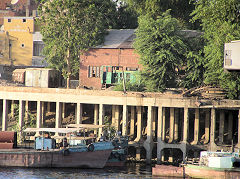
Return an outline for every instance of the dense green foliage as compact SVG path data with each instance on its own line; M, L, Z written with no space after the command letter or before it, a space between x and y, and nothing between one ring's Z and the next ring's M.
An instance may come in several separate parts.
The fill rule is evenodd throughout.
M148 14L152 16L153 17L161 16L162 13L170 9L171 9L170 14L174 17L179 20L181 26L189 27L194 28L193 24L189 22L191 18L190 14L194 9L194 5L193 3L189 3L189 0L125 0L129 5L129 6L137 12L139 16Z
M204 69L205 64L203 50L204 44L204 40L202 36L202 33L195 31L187 31L183 34L185 42L185 43L188 47L188 51L185 59L182 65L181 64L182 68L180 75L179 86L182 87L187 88L191 88L201 86L203 85L203 83L205 68ZM192 36L194 37L187 37L190 33L196 34Z
M240 38L239 20L240 10L239 12L240 5L240 1L236 0L217 0L213 1L205 0L198 0L196 3L196 8L193 13L194 17L192 18L201 22L202 29L204 32L204 37L206 44L204 48L205 72L204 76L205 78L204 83L210 85L219 86L227 90L229 98L237 98L240 88L240 75L237 73L228 73L224 72L223 68L224 50L224 43L229 42Z
M116 12L114 16L114 18L110 19L113 21L110 23L114 24L112 26L113 29L133 29L137 28L138 25L137 20L137 13L129 7L129 5L125 3L120 1L116 1Z
M140 56L140 62L143 66L142 75L143 80L146 86L147 90L152 91L162 91L166 89L166 88L177 87L181 84L185 86L190 86L190 84L184 83L182 78L184 78L191 82L190 83L198 81L200 77L191 77L185 75L183 67L187 66L187 71L196 73L195 76L198 76L200 72L194 70L202 65L197 61L199 57L198 52L193 52L192 48L186 38L183 37L187 34L179 30L181 30L177 19L170 17L169 10L155 19L148 15L142 16L139 19L139 25L136 31L136 35L137 37L134 44L134 47Z
M111 14L114 14L116 9L114 3L110 0L56 0L52 1L42 0L40 6L40 17L39 22L44 26L41 26L41 33L43 36L43 40L45 44L44 53L48 62L52 68L53 67L62 72L63 76L68 79L68 87L69 85L69 80L71 76L79 72L79 60L82 54L90 48L102 42L104 36L105 30L108 26L110 24Z

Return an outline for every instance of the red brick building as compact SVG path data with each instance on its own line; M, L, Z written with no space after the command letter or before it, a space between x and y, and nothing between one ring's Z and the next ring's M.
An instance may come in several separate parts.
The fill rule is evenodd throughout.
M101 78L101 72L103 66L110 66L117 70L130 71L135 71L140 69L140 65L138 64L138 60L139 56L134 50L132 46L133 40L135 37L134 33L134 29L112 30L111 29L108 34L105 38L104 44L101 45L89 50L85 55L81 57L80 63L80 67L79 78L80 86L92 87L94 89L102 89Z

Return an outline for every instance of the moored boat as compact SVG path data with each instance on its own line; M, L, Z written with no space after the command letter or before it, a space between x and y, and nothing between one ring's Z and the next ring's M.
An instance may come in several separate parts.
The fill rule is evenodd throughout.
M106 166L111 167L120 167L125 166L126 160L127 160L128 150L128 138L126 137L120 136L116 136L112 141L114 148L111 153L109 158L106 164Z
M99 140L101 145L101 142L110 142L113 144L114 148L111 153L109 157L105 166L110 167L120 167L125 166L126 160L127 160L128 150L128 137L124 136L122 136L119 134L118 134L113 138L108 137L108 139L107 139L102 135ZM100 125L84 124L70 124L66 127L75 128L83 128L87 130L90 130L97 129L100 127L104 127L104 125Z
M200 155L200 160L198 165L187 164L185 167L185 171L186 175L187 175L194 178L223 178L240 178L240 162L239 155L238 153L224 152L214 152L202 151Z
M43 167L50 167L73 168L103 168L105 165L112 150L102 150L90 152L89 151L83 152L73 152L69 150L70 152L66 154L62 150L52 149L54 150L43 151L31 149L0 149L0 167L34 167L38 168Z
M164 177L181 177L181 178L185 176L184 173L184 169L183 167L179 167L170 165L154 165L156 166L152 168L152 174L153 176Z
M48 138L42 137L37 138L35 142L35 149L24 149L20 148L14 149L0 149L0 166L7 167L60 167L83 168L102 168L105 166L108 159L114 147L111 142L95 142L90 144L82 143L81 145L71 146L67 145L63 143L60 148L56 148L55 139ZM57 133L70 134L74 132L78 132L81 128L29 128L24 131L27 132L52 132ZM85 137L78 137L78 140L85 140ZM58 136L61 138L66 137L62 136Z

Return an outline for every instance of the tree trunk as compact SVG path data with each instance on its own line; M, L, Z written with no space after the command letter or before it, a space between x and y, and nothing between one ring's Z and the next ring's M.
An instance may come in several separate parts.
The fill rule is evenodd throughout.
M70 85L70 81L71 71L70 67L71 69L70 64L70 49L68 49L67 56L67 89L69 89Z
M68 90L70 86L70 82L71 70L70 55L70 47L68 47L67 52L67 88ZM70 33L70 30L68 27L68 36L70 40L70 35L71 37Z
M78 85L80 88L81 84L81 72L80 74L81 70L81 53L79 53L79 81Z
M70 87L70 77L68 75L67 80L67 89L71 88Z

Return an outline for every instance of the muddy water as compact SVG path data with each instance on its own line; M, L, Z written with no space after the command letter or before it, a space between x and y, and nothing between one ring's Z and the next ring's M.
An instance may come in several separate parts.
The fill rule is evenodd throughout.
M147 166L143 164L127 164L125 167L117 168L110 167L102 169L52 169L46 168L42 169L33 168L35 169L17 168L0 168L0 179L6 179L10 178L19 179L56 179L54 178L61 179L66 179L73 178L78 179L82 178L86 179L99 178L106 178L110 179L115 178L150 178L148 179L154 178L158 178L156 177L152 177L151 168L151 166Z

